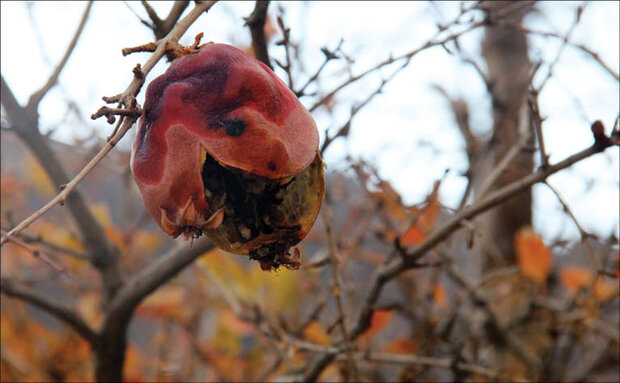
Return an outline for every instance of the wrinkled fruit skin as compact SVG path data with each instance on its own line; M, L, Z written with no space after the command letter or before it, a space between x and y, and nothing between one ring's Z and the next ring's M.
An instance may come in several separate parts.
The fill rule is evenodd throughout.
M325 190L323 164L318 152L318 132L312 117L295 96L265 65L237 48L223 44L207 44L196 53L176 59L165 73L152 81L147 88L144 110L132 148L131 169L148 211L165 232L174 238L181 234L188 238L195 238L204 233L217 246L229 252L249 255L267 269L281 265L296 267L298 263L298 252L288 250L303 239L312 226L318 214Z

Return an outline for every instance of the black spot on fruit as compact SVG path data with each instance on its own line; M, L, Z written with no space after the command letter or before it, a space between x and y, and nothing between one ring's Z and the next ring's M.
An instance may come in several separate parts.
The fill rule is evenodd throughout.
M231 120L228 120L223 122L223 126L229 136L236 137L240 136L243 132L245 128L245 124L243 120L239 119L235 119Z
M268 169L271 171L275 171L276 169L276 165L273 161L269 161L267 165Z

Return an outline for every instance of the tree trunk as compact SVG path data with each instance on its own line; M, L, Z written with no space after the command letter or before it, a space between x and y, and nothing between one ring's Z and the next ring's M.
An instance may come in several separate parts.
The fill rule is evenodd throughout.
M493 135L478 164L473 165L476 179L474 183L474 196L491 170L497 166L504 156L518 140L522 132L530 130L530 120L527 99L532 65L529 60L526 34L514 28L501 28L492 26L494 20L500 19L504 23L520 25L525 14L533 8L533 2L491 2L485 3L491 25L486 28L482 48L483 55L487 63L493 111ZM514 236L521 227L532 224L532 203L531 188L483 216L479 222L482 234L482 251L481 268L486 269L485 265L512 263L515 257L513 248ZM497 189L530 173L533 168L532 140L507 166L490 190Z

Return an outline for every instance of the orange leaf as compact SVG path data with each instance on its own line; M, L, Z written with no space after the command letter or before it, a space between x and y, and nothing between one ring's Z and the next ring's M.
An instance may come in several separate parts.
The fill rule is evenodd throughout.
M515 239L515 247L518 263L522 273L533 280L538 283L544 283L551 269L553 261L551 252L544 244L541 238L537 235L529 228L524 228L517 233Z
M304 337L309 341L313 343L325 346L331 344L329 336L325 331L319 322L313 321L303 330Z
M393 311L389 310L378 310L373 313L371 320L371 324L369 328L361 335L361 339L367 341L379 332L388 325L392 318Z
M386 347L386 352L394 353L399 354L410 354L415 353L418 349L418 345L416 341L405 339L395 340L389 343Z
M401 245L406 246L416 245L422 243L426 238L424 234L418 229L416 225L412 225L403 236L401 239Z
M617 296L619 292L617 283L612 282L599 277L596 281L593 287L593 294L596 300L601 301L606 301L611 299Z
M580 267L565 267L560 272L560 279L562 283L568 291L575 292L586 287L591 283L592 279L592 272L588 269Z
M442 284L438 283L434 286L433 293L433 301L436 306L442 307L446 305L446 297L445 290Z

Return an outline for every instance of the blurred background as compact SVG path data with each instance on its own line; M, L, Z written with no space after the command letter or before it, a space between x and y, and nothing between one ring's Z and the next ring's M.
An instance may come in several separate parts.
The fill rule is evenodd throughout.
M328 219L321 216L302 245L302 269L267 273L245 258L212 250L151 296L139 308L130 325L124 371L126 381L283 381L311 376L313 361L342 345L339 323L354 327L367 298L372 273L398 256L394 243L412 249L474 199L482 180L471 176L474 169L486 176L485 159L499 159L520 139L518 135L498 139L498 98L488 31L481 22L492 10L483 2L272 2L264 30L272 63L291 63L289 68L274 64L276 74L294 90L315 118L325 150ZM385 286L367 328L353 340L355 350L375 357L351 356L339 350L337 360L319 371L322 380L408 381L499 380L618 381L618 264L620 156L616 146L550 176L547 181L563 199L544 183L533 186L528 234L513 230L490 255L480 248L486 225L473 223L428 253L425 267L408 269ZM541 2L511 11L527 46L525 54L506 59L530 70L529 89L534 89L549 161L552 165L592 145L591 123L601 120L608 135L617 124L619 109L619 2ZM38 127L71 178L97 153L113 130L104 120L90 118L103 104L101 97L121 93L133 77L132 69L151 53L121 54L121 49L154 41L149 15L141 2L95 2L80 38L55 87L43 99L38 110ZM66 208L58 206L23 232L20 239L47 256L62 272L11 242L2 247L2 275L51 297L79 314L92 328L99 328L106 314L97 270L89 266L87 246ZM124 274L131 275L184 241L169 239L148 217L129 170L129 151L135 132L133 128L79 186L87 205L120 255ZM65 52L87 4L81 2L1 2L1 74L22 106L46 81ZM93 362L87 342L48 313L2 294L2 381L92 381ZM18 136L6 110L3 89L2 126L2 229L7 231L55 196L58 189ZM229 43L252 54L251 36L244 20L253 12L255 2L219 2L193 24L179 42L191 46L197 33L204 32L203 42ZM525 175L542 165L534 140L524 154L533 162ZM151 2L152 9L164 19L173 5L168 2ZM147 83L170 66L164 58L147 76ZM454 33L459 38L425 48L428 41L442 40ZM333 296L333 285L343 289L341 305ZM511 52L520 48L500 39L498 44ZM401 359L397 356L427 356L433 360ZM411 52L411 58L378 65ZM283 43L283 26L290 29L289 42ZM457 267L457 275L447 267L447 258ZM520 76L517 72L503 72L502 78ZM523 339L524 347L513 345L514 337ZM346 81L374 68L355 82ZM329 230L336 244L329 248ZM326 61L327 51L338 57ZM143 91L136 98L143 105Z

